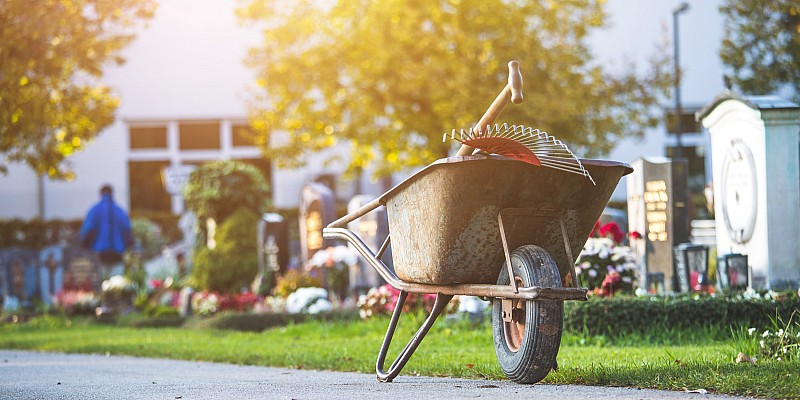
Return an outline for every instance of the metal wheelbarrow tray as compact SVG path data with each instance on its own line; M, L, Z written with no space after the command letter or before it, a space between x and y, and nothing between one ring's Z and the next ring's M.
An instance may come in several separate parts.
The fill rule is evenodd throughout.
M493 298L500 323L518 331L499 345L511 353L522 352L518 341L534 334L525 330L558 330L555 353L560 342L563 300L587 300L587 288L561 288L561 280L571 274L575 284L574 262L620 179L633 170L628 164L601 160L580 160L597 185L582 176L553 169L537 167L502 156L469 155L446 158L433 163L358 210L330 224L323 232L326 238L347 240L386 281L401 292L376 365L379 381L390 381L397 375L453 295L471 295ZM385 373L383 364L407 293L437 293L437 301L427 320ZM390 235L377 253L373 253L346 225L380 206L387 207ZM544 258L537 262L544 266L549 254L559 275L548 280L540 277L522 279L511 267L519 263L512 250L522 248L533 249ZM553 365L548 364L546 372L505 372L514 381L531 384L543 378ZM539 314L525 314L527 308L541 314L544 300L558 304L548 313L557 314L553 323L539 321L533 326L529 325ZM380 260L391 239L394 273ZM548 349L548 361L555 363L554 349ZM525 368L532 370L540 367L532 362ZM536 279L548 284L537 286ZM534 357L526 351L525 358Z

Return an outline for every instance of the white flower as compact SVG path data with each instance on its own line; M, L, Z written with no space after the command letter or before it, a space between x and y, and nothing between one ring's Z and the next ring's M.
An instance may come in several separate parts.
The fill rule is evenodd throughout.
M765 348L765 344L764 340L761 340L760 342L760 346L761 348Z
M472 314L476 314L481 312L487 308L489 304L489 301L484 301L479 298L474 296L469 296L463 295L459 297L460 300L458 310L460 312L467 312Z
M309 305L306 310L307 314L316 314L329 311L332 309L332 304L326 299L318 298L315 302Z
M770 336L770 332L768 329L766 332L765 330L761 336L765 338L769 336Z
M757 329L755 328L750 328L748 329L748 333L751 337L753 334Z
M588 272L589 276L593 278L597 276L597 271L593 269L589 269Z
M322 288L309 287L305 288L300 288L288 296L286 304L286 311L289 313L301 313L303 312L316 313L329 310L330 304L327 300L327 291ZM324 302L319 305L314 305L320 301ZM327 305L323 304L328 303Z

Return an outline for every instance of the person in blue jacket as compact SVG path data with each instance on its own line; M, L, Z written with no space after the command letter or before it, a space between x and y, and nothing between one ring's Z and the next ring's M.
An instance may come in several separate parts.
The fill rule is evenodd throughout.
M113 189L111 185L102 185L100 192L100 201L93 205L86 215L80 233L80 238L84 247L98 253L102 267L102 279L106 279L111 275L121 275L125 270L122 262L124 253L133 243L133 235L129 218L125 211L113 201Z

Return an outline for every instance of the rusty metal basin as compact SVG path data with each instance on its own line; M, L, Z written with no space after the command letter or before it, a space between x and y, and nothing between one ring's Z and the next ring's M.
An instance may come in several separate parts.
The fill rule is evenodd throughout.
M510 250L526 244L538 245L548 251L556 262L563 278L568 274L575 260L567 256L559 218L563 218L572 254L577 256L622 176L633 171L626 163L601 160L580 160L596 181L596 187L585 177L549 168L538 167L500 156L465 156L442 159L428 166L385 193L378 201L386 206L392 243L392 256L396 275L403 281L439 285L466 283L475 284L494 284L503 265L504 255L498 221L499 211L510 208L537 209L539 215L502 219Z

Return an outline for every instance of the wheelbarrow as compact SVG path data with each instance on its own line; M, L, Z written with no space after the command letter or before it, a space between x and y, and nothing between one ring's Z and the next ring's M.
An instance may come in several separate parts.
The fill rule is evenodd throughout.
M577 287L574 262L620 179L633 170L628 164L602 160L580 160L595 182L578 175L555 169L536 167L509 157L486 154L469 154L472 150L461 148L459 155L435 161L368 204L330 224L322 231L325 238L346 240L393 287L401 291L376 361L377 379L389 383L399 374L454 294L491 298L494 345L501 369L511 381L527 384L538 382L555 368L563 324L563 300L587 300L588 289ZM433 308L416 333L386 370L385 361L408 293L437 294ZM379 207L386 207L390 234L376 253L367 247L359 237L345 226ZM510 80L477 126L490 124L511 97L517 77ZM390 243L394 272L381 261ZM569 275L573 286L561 285Z

